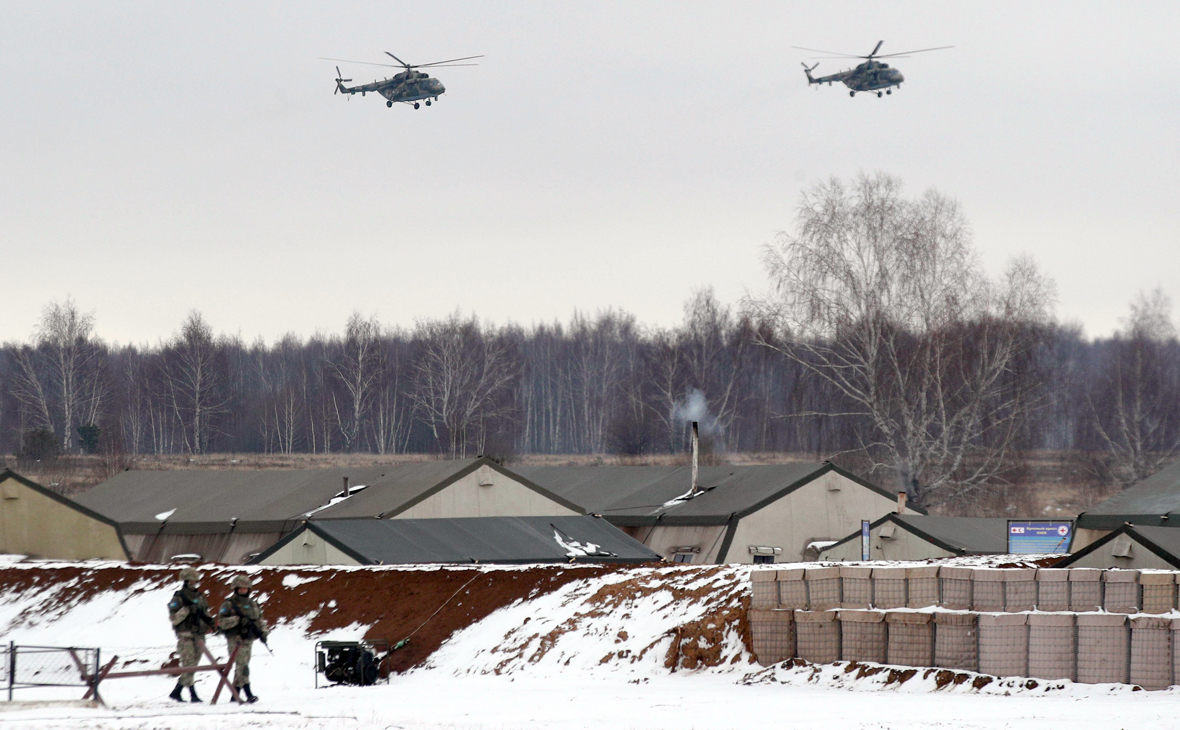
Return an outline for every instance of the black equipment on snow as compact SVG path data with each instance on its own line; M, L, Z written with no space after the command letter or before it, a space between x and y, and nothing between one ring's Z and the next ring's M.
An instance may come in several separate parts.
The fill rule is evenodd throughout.
M316 644L316 687L321 673L329 683L365 686L374 684L379 677L379 661L376 654L380 650L388 651L388 642L344 641L321 641Z

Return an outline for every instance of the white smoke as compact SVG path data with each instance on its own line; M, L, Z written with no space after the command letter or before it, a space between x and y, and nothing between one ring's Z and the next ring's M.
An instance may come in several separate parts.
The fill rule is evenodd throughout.
M701 390L694 388L686 394L685 398L676 405L673 410L673 417L679 423L687 424L696 421L698 425L699 431L702 436L710 436L718 434L720 429L715 417L709 411L707 398Z

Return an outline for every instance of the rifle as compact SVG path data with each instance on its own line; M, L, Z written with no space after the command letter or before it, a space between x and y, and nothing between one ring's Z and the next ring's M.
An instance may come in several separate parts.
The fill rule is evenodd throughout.
M184 605L190 609L190 613L194 613L199 621L206 626L209 631L216 630L216 625L213 617L209 615L207 611L201 608L197 602L190 599L181 591L179 594Z
M269 653L273 655L273 650L270 649L265 635L255 621L245 616L241 611L237 604L233 603L235 613L245 627L246 637L260 641Z

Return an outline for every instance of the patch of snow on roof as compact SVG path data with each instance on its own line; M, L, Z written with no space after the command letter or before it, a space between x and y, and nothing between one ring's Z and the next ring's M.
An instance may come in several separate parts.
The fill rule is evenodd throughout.
M336 494L328 503L304 513L303 517L310 517L319 512L334 506L347 499L369 486L367 485L358 485L349 488Z
M155 515L155 519L162 521L166 521L178 508L173 508L173 509Z
M567 536L563 536L561 532L554 526L554 539L562 549L566 551L566 556L571 557L598 556L605 557L615 557L615 554L601 549L599 545L590 542L582 543Z

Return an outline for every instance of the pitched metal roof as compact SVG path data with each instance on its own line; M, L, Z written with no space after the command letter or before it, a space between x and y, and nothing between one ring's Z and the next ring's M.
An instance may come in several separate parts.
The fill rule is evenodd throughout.
M893 522L906 531L943 549L958 555L983 554L1002 554L1007 552L1007 518L980 518L890 513L871 523L871 529L875 529L887 522ZM859 530L828 547L825 551L854 540L860 540L861 534Z
M1176 568L1180 568L1180 527L1147 526L1128 524L1122 526L1076 552L1069 555L1054 565L1054 567L1068 567L1121 535L1126 535L1149 551Z
M77 502L116 521L128 532L185 534L236 532L287 532L312 514L315 518L376 516L394 514L442 489L484 465L515 478L513 474L485 458L353 468L239 471L223 470L126 471L78 496ZM523 484L576 510L556 496L519 479ZM343 493L346 476L349 492L346 500Z
M251 562L260 562L308 529L362 564L604 562L640 563L660 560L660 556L603 519L590 516L557 516L553 517L494 517L439 519L335 519L309 521Z
M654 467L604 466L571 467L567 466L513 467L516 472L597 514L601 514L616 525L633 526L659 524L672 525L723 525L732 517L744 517L828 472L834 471L862 486L893 500L894 495L827 462L762 465L701 466L698 475L699 494L690 498L691 471L689 466Z
M1078 516L1077 525L1078 529L1115 529L1127 522L1140 526L1159 526L1180 525L1180 461L1135 484Z

